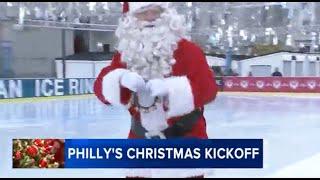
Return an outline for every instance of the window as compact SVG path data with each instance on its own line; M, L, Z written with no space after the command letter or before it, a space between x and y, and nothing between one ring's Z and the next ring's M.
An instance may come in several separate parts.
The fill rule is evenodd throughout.
M316 76L316 66L315 62L310 62L309 65L309 74L307 75L312 76Z
M252 75L256 77L269 77L271 74L271 66L269 65L251 65Z
M103 51L107 53L110 53L110 44L103 44Z
M75 31L74 32L74 51L76 55L78 53L89 52L88 40L89 36L88 31L81 31L77 30Z
M291 76L291 72L292 62L290 61L284 61L283 68L283 76L290 77Z
M297 63L296 61L296 67L295 69L296 73L295 71L296 76L303 76L303 62L298 61Z

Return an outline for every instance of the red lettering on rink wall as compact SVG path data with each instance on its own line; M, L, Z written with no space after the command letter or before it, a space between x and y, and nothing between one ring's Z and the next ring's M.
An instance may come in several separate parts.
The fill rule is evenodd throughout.
M320 77L223 77L223 91L232 91L253 92L307 92L320 93Z

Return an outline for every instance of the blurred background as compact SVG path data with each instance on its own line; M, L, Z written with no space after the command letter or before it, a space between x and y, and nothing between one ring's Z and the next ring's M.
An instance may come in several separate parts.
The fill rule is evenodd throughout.
M190 38L202 47L207 56L208 63L218 76L271 76L277 67L281 74L288 77L305 76L320 76L320 35L319 31L320 25L320 2L173 2L172 4L180 13L185 15ZM118 2L0 2L0 78L95 78L101 69L108 64L114 51L117 40L114 34L122 9L122 3Z

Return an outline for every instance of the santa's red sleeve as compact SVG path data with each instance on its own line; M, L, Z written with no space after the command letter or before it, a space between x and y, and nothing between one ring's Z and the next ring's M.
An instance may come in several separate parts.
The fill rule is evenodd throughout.
M127 105L130 99L131 94L130 90L126 88L121 86L120 81L120 79L124 73L129 72L121 62L121 57L120 53L117 52L113 57L110 66L103 68L96 79L94 83L94 92L98 99L105 104L110 105Z
M207 63L206 58L202 50L195 44L189 41L184 40L181 45L181 49L178 53L179 58L181 59L179 63L182 64L183 68L186 73L182 76L173 76L165 79L166 84L169 88L168 101L168 109L167 113L169 117L174 117L183 115L192 112L196 108L200 108L215 99L218 90L214 75L212 71L209 67Z

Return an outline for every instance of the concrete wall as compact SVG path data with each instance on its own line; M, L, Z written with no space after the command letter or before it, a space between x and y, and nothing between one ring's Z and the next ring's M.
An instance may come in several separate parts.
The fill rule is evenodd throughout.
M21 30L15 30L12 28L13 24L12 22L6 22L1 25L1 32L0 40L12 41L13 61L9 64L16 78L41 77L55 77L55 68L54 59L62 56L62 30L58 29L38 28L25 28ZM74 53L73 42L73 31L69 30L66 30L66 35L65 39L66 45L66 55L70 55Z
M8 41L12 42L13 58L9 65L14 74L14 77L19 78L48 77L56 77L56 66L54 59L58 57L62 57L62 29L36 28L30 28L26 27L21 30L17 30L13 29L13 23L11 22L0 23L0 41ZM114 36L114 32L99 32L87 31L84 33L88 33L89 52L96 52L100 50L97 47L97 43L100 42L104 44L110 44L110 50L111 52L115 51L115 46L118 39ZM74 54L74 31L70 30L65 30L65 39L66 55L70 55Z
M89 51L92 52L98 52L97 43L100 42L103 44L110 44L110 51L113 52L115 51L115 47L117 42L117 39L113 32L103 32L98 31L94 32L89 32Z

